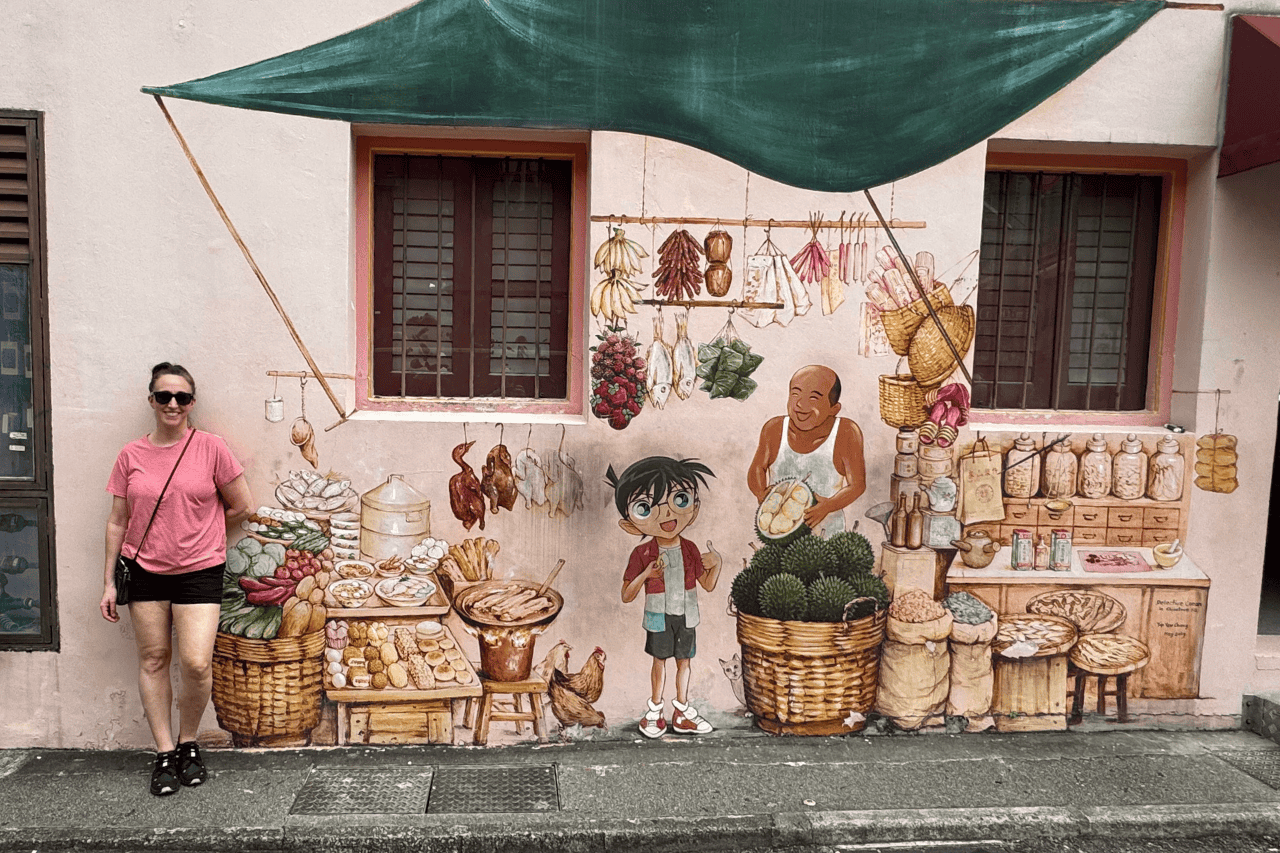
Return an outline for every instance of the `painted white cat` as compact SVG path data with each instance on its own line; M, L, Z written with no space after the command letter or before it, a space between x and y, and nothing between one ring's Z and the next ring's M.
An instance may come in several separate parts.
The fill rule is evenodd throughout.
M745 708L742 667L739 653L735 653L729 660L720 659L719 662L725 675L729 680L735 697L741 705Z

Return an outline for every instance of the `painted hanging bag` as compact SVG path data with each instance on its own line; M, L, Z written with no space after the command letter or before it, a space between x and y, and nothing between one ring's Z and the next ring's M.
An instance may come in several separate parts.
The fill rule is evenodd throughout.
M956 514L962 524L1004 520L1004 509L1001 487L1001 455L991 449L985 439L978 439L970 452L962 456L959 461L959 496Z

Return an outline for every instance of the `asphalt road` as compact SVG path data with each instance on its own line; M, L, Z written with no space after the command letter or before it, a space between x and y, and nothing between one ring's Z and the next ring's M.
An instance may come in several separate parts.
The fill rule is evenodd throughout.
M812 853L1280 853L1280 839L1233 836L1222 836L1213 838L1140 840L1128 839L1039 840L1026 842L928 842L870 845L845 845L834 847L812 848Z

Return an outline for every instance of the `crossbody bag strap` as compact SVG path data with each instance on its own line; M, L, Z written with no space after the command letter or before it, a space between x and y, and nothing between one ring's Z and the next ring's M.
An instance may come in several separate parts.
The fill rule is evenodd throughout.
M185 444L169 476L164 485L154 508L143 536L135 550L135 554L134 559L136 560L141 551L158 510L161 501L180 463L196 432L195 428L192 428Z

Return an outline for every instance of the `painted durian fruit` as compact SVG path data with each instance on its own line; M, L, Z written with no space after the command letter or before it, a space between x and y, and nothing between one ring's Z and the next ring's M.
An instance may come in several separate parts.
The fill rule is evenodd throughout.
M813 583L818 577L835 575L837 564L835 552L822 537L810 535L800 539L789 545L782 558L782 571L796 575L807 585Z
M807 592L805 585L798 577L784 572L768 578L760 587L759 600L761 615L767 618L783 621L802 621L806 619L808 607Z
M757 510L755 527L757 535L761 541L788 544L810 534L810 529L803 521L803 514L816 500L811 489L804 482L797 480L785 480L771 486Z
M846 605L858 597L856 590L849 582L837 577L819 577L808 587L808 622L838 622L843 620Z
M777 572L767 570L764 566L757 565L754 559L752 563L747 565L734 578L731 585L731 594L734 604L739 611L754 616L760 616L759 592L764 581Z
M837 564L836 575L847 579L859 574L870 574L874 568L875 558L872 547L866 537L854 531L844 531L831 537L828 542L835 555Z

